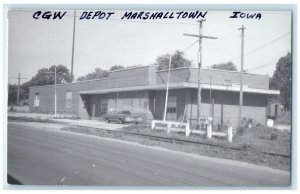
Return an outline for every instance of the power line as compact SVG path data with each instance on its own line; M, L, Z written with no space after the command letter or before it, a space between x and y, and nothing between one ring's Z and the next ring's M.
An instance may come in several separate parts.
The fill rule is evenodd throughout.
M291 32L288 32L267 43L258 47L247 52L246 52L244 56L246 56L259 51L262 49L263 49L268 46L280 40L286 36L291 34ZM239 58L241 56L237 56L232 58L228 60L225 61L231 61Z
M257 52L257 50L263 49L264 48L278 41L286 36L291 34L291 32L288 32L271 41L265 44L250 51L246 52L247 56L248 55L252 53Z
M243 73L248 73L248 72L257 70L262 68L265 67L274 65L274 64L271 60L269 63L255 67L251 69L247 69L247 70L248 71ZM241 76L239 75L235 76L230 78L231 80L237 78Z
M186 51L187 51L199 41L200 40L197 40L189 46L184 50L181 52L186 53Z
M265 64L249 70L247 71L254 71L262 68L265 67L275 65L272 63L268 64Z

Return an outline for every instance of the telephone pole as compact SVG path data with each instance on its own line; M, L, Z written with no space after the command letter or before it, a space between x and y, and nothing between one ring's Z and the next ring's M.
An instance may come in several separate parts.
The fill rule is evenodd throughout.
M199 38L199 43L198 60L198 92L197 109L197 128L200 129L201 129L201 120L200 116L201 104L201 90L200 77L202 62L202 40L203 38L212 39L217 39L217 37L204 36L202 33L202 29L203 29L202 25L204 21L207 21L204 19L202 19L196 22L200 23L199 24L199 35L189 34L184 34L182 35L195 37Z
M243 24L241 28L238 28L238 30L241 30L241 60L240 77L240 92L239 107L239 111L238 122L239 130L242 126L242 114L243 98L243 71L244 55L244 30L246 29Z
M75 40L75 32L76 16L76 10L74 10L74 14L73 29L73 36L72 45L72 49L71 64L71 81L72 83L74 79L73 70L74 60L74 56Z
M44 72L44 74L54 75L54 116L56 119L57 113L57 66L55 65L54 69L54 73L50 71L48 72Z
M20 97L20 85L21 79L28 79L26 78L22 78L20 74L20 72L18 72L18 77L17 78L13 78L13 79L17 79L18 80L17 93L17 105L19 105Z
M165 103L164 112L163 121L166 121L167 110L168 98L169 87L170 71L172 61L172 57L171 52L169 58L168 74L167 82L166 91Z

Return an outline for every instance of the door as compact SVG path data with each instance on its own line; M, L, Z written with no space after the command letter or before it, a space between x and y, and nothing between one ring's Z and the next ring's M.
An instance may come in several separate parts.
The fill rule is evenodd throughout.
M104 99L106 98L102 99L99 99L97 102L97 112L96 116L98 117L102 117L101 116L107 113L108 107L108 99Z
M280 106L276 105L275 106L275 115L273 116L277 117L278 115L278 107Z
M170 121L176 121L177 119L177 100L176 96L170 96L168 97L167 108L167 117L166 119Z

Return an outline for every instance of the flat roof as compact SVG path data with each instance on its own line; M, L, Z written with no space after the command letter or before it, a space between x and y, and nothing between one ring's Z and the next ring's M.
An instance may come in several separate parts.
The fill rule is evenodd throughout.
M136 86L131 87L115 88L96 90L94 90L80 91L79 94L102 94L116 92L136 91L147 90L166 90L166 84L160 84L156 85ZM237 86L225 86L219 85L201 84L201 88L205 89L209 89L222 91L239 92L241 87ZM281 91L275 90L259 89L255 88L243 87L243 92L248 93L266 94L271 95L279 95ZM174 89L193 88L198 88L198 84L196 83L192 83L185 82L181 83L170 83L169 88L170 89Z
M108 73L114 73L124 71L129 71L133 69L142 68L153 67L157 67L157 65L142 65L140 66L128 67L123 69L108 71ZM57 84L57 86L61 85L76 84L82 83L85 82L90 82L104 80L109 80L110 78L109 76L104 78L94 79L88 80L76 81L69 83L61 83ZM227 72L239 74L239 72L237 71L231 71L218 69L202 68L203 71L209 70L210 71ZM198 67L188 66L184 67L182 67L170 69L171 72L183 69L198 69ZM55 85L53 84L48 84L50 85L36 86L31 86L28 88L43 87L47 86L50 87ZM256 74L252 73L244 72L244 74L254 75L261 76L265 76L270 77L267 75ZM158 70L154 71L157 73L166 72L169 70L167 69L165 69L163 70Z

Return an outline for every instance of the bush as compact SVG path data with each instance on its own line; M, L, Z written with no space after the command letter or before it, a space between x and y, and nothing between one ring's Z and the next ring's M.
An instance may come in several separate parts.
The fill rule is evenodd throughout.
M249 144L246 143L242 144L241 148L244 150L251 150L252 148L253 147Z
M245 129L242 125L242 127L239 127L237 131L237 134L241 136L245 133Z
M273 131L272 131L270 135L270 139L273 140L277 140L278 136L277 132Z

